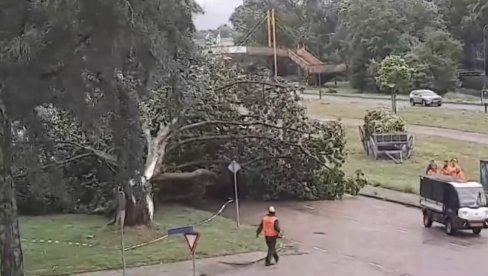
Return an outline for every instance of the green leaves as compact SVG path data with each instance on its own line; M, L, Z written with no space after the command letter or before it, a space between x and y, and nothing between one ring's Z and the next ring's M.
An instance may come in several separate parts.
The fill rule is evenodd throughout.
M366 72L371 59L379 62L389 55L396 55L401 56L408 52L417 42L422 40L425 33L429 30L444 28L443 23L437 11L436 6L428 1L421 0L405 1L383 0L351 0L342 8L339 18L338 37L342 37L346 44L346 52L353 72L352 83L356 88L365 89L370 83L369 76ZM390 83L383 87L393 88Z
M382 90L392 93L404 93L409 87L411 76L412 70L405 60L401 57L392 55L387 57L380 63L376 78L376 80Z
M434 31L428 33L425 41L413 49L407 58L409 63L414 68L413 79L413 88L425 89L427 88L432 89L439 93L444 93L455 88L457 73L457 69L460 63L462 55L462 44L456 40L448 33L444 31Z
M395 114L388 110L381 109L377 110L369 110L364 118L364 129L367 135L375 134L396 133L401 133L406 132L407 128L406 121L401 117Z

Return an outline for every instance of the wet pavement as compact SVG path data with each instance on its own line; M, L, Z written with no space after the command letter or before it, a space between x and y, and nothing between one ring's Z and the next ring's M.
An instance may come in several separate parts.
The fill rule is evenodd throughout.
M219 275L331 275L371 276L380 275L405 276L438 276L483 275L488 272L488 266L485 261L488 255L488 231L477 236L468 231L460 233L456 236L447 236L442 226L434 224L429 230L423 227L421 213L419 209L367 198L359 198L330 202L319 202L308 204L298 203L278 204L278 214L287 239L302 252L309 254L294 256L284 256L278 265L265 269L262 263L239 269L230 273L214 274ZM259 221L258 209L265 210L266 204L243 204L241 211L243 215L241 220L248 223ZM226 210L231 214L232 210Z
M303 276L327 275L334 276L433 276L486 275L488 268L486 261L488 257L488 230L479 236L474 235L470 232L461 232L456 236L447 236L442 226L434 224L431 229L423 228L421 211L417 208L412 208L380 200L358 197L336 201L276 203L277 212L284 234L286 247L277 266L265 267L263 261L247 265L225 265L222 261L244 263L258 259L264 253L257 253L204 260L197 260L198 275L217 276L252 276L256 275ZM137 268L129 271L128 275L146 276L153 275L168 276L191 275L191 263L185 262L176 264ZM240 209L242 223L257 224L266 210L269 203L243 202ZM96 276L121 275L119 271L103 272L88 275ZM222 214L227 217L234 218L234 209L229 206Z

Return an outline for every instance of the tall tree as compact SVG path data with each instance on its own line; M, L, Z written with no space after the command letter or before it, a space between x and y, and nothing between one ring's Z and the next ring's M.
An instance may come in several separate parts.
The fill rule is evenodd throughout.
M456 88L457 70L462 58L462 52L463 46L459 41L454 39L447 31L435 31L428 34L425 41L413 48L406 58L411 66L415 69L412 78L414 87L422 89L429 88L441 93L445 93Z
M433 3L423 0L405 1L383 0L350 0L344 2L339 18L339 25L336 38L342 40L344 44L344 50L348 58L351 68L353 86L362 89L366 87L368 83L367 69L371 60L379 61L391 54L401 55L407 52L423 38L428 30L444 28L444 24Z
M192 13L200 10L193 1L155 1L129 1L2 1L0 8L0 85L2 108L2 149L2 172L0 186L0 201L5 207L0 210L1 266L2 275L23 275L22 256L16 211L14 185L11 175L11 122L20 122L33 137L41 135L36 127L38 119L35 110L38 106L47 103L72 112L84 128L91 128L104 114L108 114L110 130L113 139L119 180L132 200L147 202L147 193L144 184L138 181L142 165L144 141L136 130L141 130L137 109L140 93L157 81L161 72L178 72L175 56L189 50L193 30ZM148 212L139 214L137 222L148 221ZM161 16L160 11L170 11L172 16ZM98 151L88 147L96 156Z

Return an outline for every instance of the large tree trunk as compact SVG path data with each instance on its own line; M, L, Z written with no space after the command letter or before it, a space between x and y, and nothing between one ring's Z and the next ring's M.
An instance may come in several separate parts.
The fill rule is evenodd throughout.
M17 208L15 196L15 189L14 180L11 174L11 126L7 116L5 107L0 100L0 256L1 260L0 267L0 275L17 276L24 275L23 264L23 254L21 246L21 240L17 215Z
M151 184L143 177L139 181L135 180L130 180L130 187L126 194L126 203L127 201L126 209L125 226L143 225L149 225L153 222L154 214L154 207L153 196L151 190Z
M137 176L136 179L132 179L129 183L129 185L126 189L126 199L127 199L125 223L126 226L143 225L149 225L153 222L154 216L154 203L152 191L152 185L150 181L153 175L158 162L158 156L151 151L149 151L143 176L141 177ZM138 173L134 174L138 176Z

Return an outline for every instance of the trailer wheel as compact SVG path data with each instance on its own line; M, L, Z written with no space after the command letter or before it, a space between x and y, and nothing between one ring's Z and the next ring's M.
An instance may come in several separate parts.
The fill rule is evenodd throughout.
M424 227L429 228L432 226L433 222L432 218L426 213L428 212L425 212L423 216L423 221Z
M455 232L455 230L452 224L451 219L447 219L445 225L445 230L447 235L453 235Z
M476 228L472 229L472 230L475 235L479 235L481 233L482 229L483 228Z

